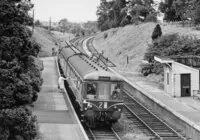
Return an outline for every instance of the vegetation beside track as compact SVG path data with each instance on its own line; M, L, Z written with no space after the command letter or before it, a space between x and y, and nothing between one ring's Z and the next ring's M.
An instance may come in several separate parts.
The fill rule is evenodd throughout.
M136 75L142 78L141 75L140 71L140 67L143 63L144 56L147 51L148 47L148 44L151 44L152 42L151 36L154 28L157 25L154 23L143 23L145 24L135 25L129 25L124 27L116 28L111 29L104 32L102 32L96 35L94 39L94 45L99 52L104 51L104 56L108 57L111 61L115 63L120 71L126 71L127 75L129 73L137 74ZM176 33L181 36L185 36L194 37L198 39L200 38L200 32L191 28L184 28L180 26L176 25L164 24L162 25L161 26L163 35L171 34ZM147 77L145 77L149 80L157 82L162 82L162 76L154 74L152 74ZM128 59L128 64L127 61L127 57Z
M32 32L26 27L33 24L33 19L29 16L28 12L33 8L33 4L28 0L1 0L0 3L0 125L0 140L34 140L37 135L36 117L32 115L32 113L29 107L32 103L36 101L38 97L37 93L39 92L42 84L41 73L39 68L36 63L40 47L32 38Z
M33 37L35 41L39 44L40 44L41 48L39 55L41 57L48 57L52 55L52 48L56 49L54 50L58 49L59 44L60 45L62 46L66 40L72 39L74 36L74 35L67 33L63 33L55 31L50 31L44 28L40 27L36 27L34 31ZM61 42L62 40L62 44Z

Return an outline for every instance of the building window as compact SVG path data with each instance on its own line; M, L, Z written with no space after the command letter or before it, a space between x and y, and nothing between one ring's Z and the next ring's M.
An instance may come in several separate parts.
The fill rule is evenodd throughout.
M169 85L169 73L167 71L167 85Z

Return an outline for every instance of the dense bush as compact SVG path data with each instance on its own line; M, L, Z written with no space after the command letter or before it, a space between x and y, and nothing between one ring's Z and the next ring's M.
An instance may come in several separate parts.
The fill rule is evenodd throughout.
M162 34L161 28L159 24L157 24L156 27L155 27L151 37L152 39L153 40L154 40L161 36Z
M153 73L160 74L158 73L162 72L162 67L154 61L154 56L169 56L167 57L174 56L181 56L196 55L200 55L200 40L198 39L186 36L180 36L177 34L168 34L170 35L165 35L156 40L151 44L150 44L144 57L144 59L148 61L150 64L143 66L142 65L141 72L142 72L146 75Z
M148 15L147 15L146 19L145 17L145 22L157 22L157 16L154 14L150 14Z
M122 26L123 27L131 23L131 21L127 18L126 17L121 21L120 26Z
M105 40L108 36L108 33L104 33L104 38Z
M3 102L0 102L0 109L9 108L13 106L24 105L22 104L32 103L35 99L37 95L36 95L40 88L42 82L40 72L36 67L33 57L37 57L38 53L39 53L40 47L35 41L31 39L31 31L25 26L30 24L33 20L27 15L28 10L32 8L30 1L4 1L0 3L0 9L4 9L4 11L0 10L0 26L1 29L0 36L0 82L1 80L0 87L1 91L0 93L2 98L0 98ZM5 9L5 7L6 6L9 8Z
M200 23L200 1L196 1L194 5L193 11L194 10L192 13L193 17L193 20L196 25L199 25Z
M151 64L144 64L140 65L141 70L140 68L141 73L145 76L147 76L152 73L153 73L153 65Z
M191 22L197 25L198 24L200 23L200 1L198 0L163 0L159 5L159 9L163 14L164 12L164 19L167 21L186 21L186 20Z
M0 139L3 140L32 140L36 137L37 133L36 128L36 119L28 108L20 107L21 108L11 109L6 109L0 112Z
M33 40L31 38L32 33L27 27L27 25L31 25L33 23L33 19L29 16L28 12L33 6L29 0L0 0L0 125L0 139L11 140L33 140L36 135L35 118L27 108L20 107L21 105L25 105L30 104L37 100L37 94L40 90L40 87L42 83L41 75L40 71L36 65L35 62L40 49L40 46Z
M163 73L163 65L157 62L153 61L153 63L146 64L142 64L140 65L140 69L141 73L145 76L149 76L147 75L154 73L155 74L159 74Z
M101 0L100 3L99 7L97 8L98 24L98 28L102 31L104 31L111 28L115 28L121 26L125 26L129 24L137 24L141 22L148 21L156 21L156 14L157 14L154 8L153 9L154 1L152 0L132 0L128 1L124 0L117 0L113 1ZM154 17L151 15L155 15Z

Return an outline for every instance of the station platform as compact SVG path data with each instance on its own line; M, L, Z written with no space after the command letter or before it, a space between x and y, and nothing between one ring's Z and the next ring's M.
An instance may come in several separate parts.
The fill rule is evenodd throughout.
M34 104L33 112L37 117L37 118L39 125L39 132L40 134L38 139L41 140L88 140L88 139L76 115L74 110L71 106L71 104L69 101L64 99L68 99L68 95L66 98L66 93L62 93L57 89L58 73L56 64L55 59L54 57L48 57L46 58L42 58L44 66L44 71L43 69L42 76L44 81L42 87L42 89L40 93L38 93L38 99Z

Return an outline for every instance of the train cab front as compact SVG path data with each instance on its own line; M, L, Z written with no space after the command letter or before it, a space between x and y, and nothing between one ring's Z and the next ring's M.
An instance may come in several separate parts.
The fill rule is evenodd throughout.
M83 114L82 116L86 118L92 118L96 121L103 122L108 122L110 123L118 121L120 119L122 110L123 110L123 101L121 97L121 94L123 86L122 82L103 82L100 81L96 82L87 82L85 85L85 94L83 103L83 107L82 112L83 110Z

